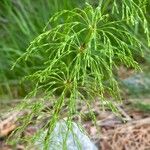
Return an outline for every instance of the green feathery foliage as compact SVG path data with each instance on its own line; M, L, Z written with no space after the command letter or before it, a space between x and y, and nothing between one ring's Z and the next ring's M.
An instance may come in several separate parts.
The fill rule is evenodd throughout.
M22 60L31 61L36 58L36 54L46 55L45 60L40 60L42 64L42 68L25 78L35 83L35 89L29 94L35 96L42 93L45 98L51 100L51 97L55 97L53 104L53 108L50 113L50 118L46 127L48 127L48 132L45 138L45 149L49 148L48 147L49 138L57 121L61 118L61 113L64 106L67 107L67 116L69 124L74 115L80 115L77 109L78 102L86 103L88 108L91 109L90 103L97 97L99 97L100 102L105 101L108 106L116 113L116 109L110 101L106 101L105 92L110 96L118 100L120 100L118 84L113 71L118 68L119 65L124 65L136 69L140 69L139 65L133 58L133 53L141 53L144 44L139 39L136 33L137 28L140 28L141 32L144 32L147 39L147 45L150 45L150 38L147 20L145 16L146 12L146 0L125 0L117 1L115 0L106 2L101 0L98 7L94 8L90 4L86 4L85 8L76 8L72 10L64 10L55 14L48 22L42 34L41 34L32 41L25 54L19 58L17 62ZM33 116L38 114L44 106L43 101L36 102L29 106L26 101L23 109L28 107L33 111L26 119L23 127L30 123ZM92 112L91 110L94 119L95 118Z

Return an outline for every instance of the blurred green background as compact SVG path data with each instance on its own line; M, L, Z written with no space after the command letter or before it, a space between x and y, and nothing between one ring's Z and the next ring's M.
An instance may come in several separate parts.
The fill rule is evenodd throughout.
M25 51L29 44L29 42L33 40L37 35L41 33L44 27L49 19L54 13L64 9L71 9L75 7L81 7L87 2L92 4L96 6L99 0L37 0L36 1L30 0L1 0L0 3L0 97L3 99L7 98L11 99L24 97L30 90L32 86L30 82L26 82L20 83L23 76L29 74L37 69L42 67L41 60L47 57L42 54L38 53L35 59L28 63L22 62L17 65L14 70L11 70L11 67L18 57L22 55ZM138 54L134 54L135 59L139 62L142 69L143 69L144 73L131 74L131 78L130 75L123 77L121 81L123 88L123 92L133 96L149 96L150 90L150 49L144 45L143 51L144 53L144 57L142 57ZM146 43L145 36L141 34L139 30L137 30L136 33L140 40ZM111 0L106 0L106 9L108 9L111 4ZM126 71L122 71L121 77L130 72L130 68L129 70L123 69ZM150 4L148 4L147 9L150 12ZM147 16L148 21L150 22L150 18L149 13Z

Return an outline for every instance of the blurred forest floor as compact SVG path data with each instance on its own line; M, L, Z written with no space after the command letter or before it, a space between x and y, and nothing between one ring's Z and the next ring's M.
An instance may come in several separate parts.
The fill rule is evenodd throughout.
M93 111L96 116L97 121L97 125L95 126L92 121L91 117L88 110L85 106L80 106L79 108L82 113L83 111L83 117L79 118L88 134L90 138L100 149L105 150L124 150L122 149L129 150L146 150L150 149L150 99L141 99L135 99L125 100L123 104L117 106L118 109L121 115L121 118L112 113L109 109L104 110L100 109L100 105L98 101L93 104ZM16 145L6 144L6 141L10 133L17 128L18 124L17 119L26 113L24 111L20 112L12 111L9 112L8 110L15 106L18 101L13 99L6 107L4 103L0 113L1 114L0 127L0 150L25 150L27 146L25 142L23 144L21 141ZM35 133L36 131L40 130L40 126L38 122L36 124L32 124L23 131L22 138L29 137ZM42 116L42 114L39 114L39 119L46 120L48 116Z

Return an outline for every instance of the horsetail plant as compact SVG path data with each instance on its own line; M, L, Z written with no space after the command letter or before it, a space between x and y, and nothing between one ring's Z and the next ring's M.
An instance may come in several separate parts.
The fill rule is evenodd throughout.
M78 103L86 103L88 108L91 109L91 104L97 96L101 102L105 101L112 110L112 111L116 112L116 108L112 105L111 101L106 101L105 93L119 101L120 99L119 89L117 80L115 76L114 71L121 65L139 70L140 68L138 64L134 59L133 54L142 52L143 44L136 35L136 29L139 28L143 31L150 47L150 38L148 25L146 17L146 1L148 4L148 0L120 0L122 1L113 0L113 2L108 0L106 5L106 1L101 0L96 8L92 7L90 4L86 4L85 8L76 8L72 10L64 10L55 14L48 22L42 34L35 38L30 44L23 56L18 59L16 63L17 63L23 59L27 61L33 59L39 53L47 55L47 58L43 60L43 68L26 77L28 79L35 83L35 89L30 94L35 96L42 91L45 99L51 99L51 97L55 97L53 104L53 108L50 113L50 118L46 126L48 129L47 135L45 138L45 149L49 148L48 147L49 138L54 128L56 123L61 117L62 110L65 106L68 110L66 115L69 128L74 115L81 115L77 108ZM24 123L24 128L29 122L30 124L32 118L42 111L43 105L44 102L39 100L28 107L33 111L26 119L28 123ZM93 118L95 118L93 112L91 111ZM29 105L26 103L25 108Z

